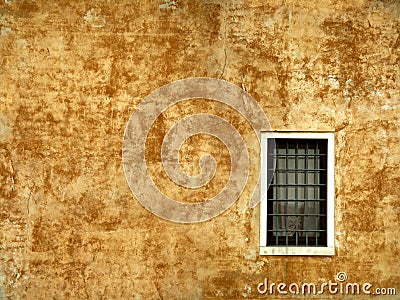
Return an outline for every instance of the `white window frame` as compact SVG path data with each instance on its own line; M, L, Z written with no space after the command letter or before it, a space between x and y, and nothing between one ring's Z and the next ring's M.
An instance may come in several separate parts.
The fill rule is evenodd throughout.
M260 221L260 255L304 255L309 256L313 255L332 256L335 254L334 238L334 217L335 203L334 199L335 195L334 178L334 132L309 132L275 131L266 131L261 133L261 182ZM307 139L323 139L327 140L327 228L327 246L306 246L302 247L296 246L267 246L267 193L268 189L267 174L268 167L267 162L267 144L269 139L276 139L274 138Z

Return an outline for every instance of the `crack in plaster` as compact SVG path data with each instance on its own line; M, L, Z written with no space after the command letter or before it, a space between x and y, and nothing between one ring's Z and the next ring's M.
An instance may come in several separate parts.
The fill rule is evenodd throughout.
M224 35L223 44L224 58L224 62L222 68L221 73L219 78L222 78L225 72L227 61L227 46L226 48L227 40L227 35L228 31L227 26L227 14L225 14L224 19Z

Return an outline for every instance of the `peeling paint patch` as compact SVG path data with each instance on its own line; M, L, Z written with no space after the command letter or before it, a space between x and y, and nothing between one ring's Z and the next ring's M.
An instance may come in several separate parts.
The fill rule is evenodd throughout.
M11 138L12 129L13 123L8 117L0 113L0 142L4 142Z
M4 27L2 28L1 29L1 33L0 35L2 36L6 36L12 32L13 31L9 28Z
M250 249L248 253L246 254L244 254L244 258L248 260L252 260L256 259L256 250L254 249Z
M168 0L164 0L165 3L161 4L160 4L159 8L162 9L175 9L173 10L177 9L178 5L178 1Z
M105 26L106 22L105 16L102 16L101 14L101 10L96 8L95 8L88 10L86 14L83 18L87 24L94 28L100 28Z
M339 89L340 84L337 78L337 76L333 75L329 75L328 78L328 82L331 87L335 89Z
M245 299L246 298L250 295L252 290L251 286L247 285L246 284L244 288L245 291L246 292L242 293L242 295Z

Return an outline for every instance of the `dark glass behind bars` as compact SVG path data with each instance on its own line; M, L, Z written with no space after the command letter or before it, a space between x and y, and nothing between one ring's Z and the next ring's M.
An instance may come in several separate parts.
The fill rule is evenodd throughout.
M327 202L327 140L305 139L275 139L275 148L273 142L268 141L268 167L270 172L275 160L275 168L272 181L267 194L268 198L267 229L267 246L327 246L326 214Z

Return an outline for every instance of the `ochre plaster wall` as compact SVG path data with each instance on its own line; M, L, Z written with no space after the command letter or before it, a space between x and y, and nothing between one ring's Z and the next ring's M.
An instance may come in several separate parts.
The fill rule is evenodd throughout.
M370 282L375 287L395 287L400 294L400 180L399 17L400 5L398 1L338 0L308 1L166 1L57 1L5 0L0 3L1 46L0 103L0 299L229 299L258 298L257 284L267 278L275 282L328 282L340 271L346 272L351 282ZM178 224L161 219L144 209L131 193L124 176L121 153L124 130L130 116L143 98L162 85L187 77L210 77L224 79L246 90L262 106L274 130L326 130L335 132L336 254L332 257L282 257L258 256L259 211L247 206L259 170L258 145L245 122L232 111L208 100L190 101L166 111L153 126L146 151L152 176L165 193L184 202L202 201L217 193L228 177L230 168L229 152L214 138L196 135L181 147L182 168L192 174L199 172L197 162L201 154L209 152L215 155L219 168L213 184L197 196L172 189L160 170L158 156L163 132L179 119L197 112L222 112L246 137L253 159L249 182L239 200L222 215L200 224ZM339 299L344 296L323 294L317 297Z

